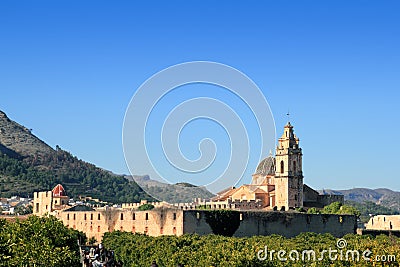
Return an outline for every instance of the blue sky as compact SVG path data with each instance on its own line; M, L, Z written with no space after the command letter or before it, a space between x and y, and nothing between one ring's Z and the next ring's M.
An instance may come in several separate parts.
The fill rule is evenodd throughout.
M144 1L137 3L130 1L0 1L0 109L6 112L10 118L32 129L35 134L52 146L59 145L84 160L118 173L127 173L122 147L122 128L125 111L136 89L152 75L165 68L179 63L196 60L214 61L229 65L243 72L255 82L263 92L272 110L279 136L287 119L285 115L288 109L303 150L303 169L306 183L317 189L328 188L340 189L358 187L400 189L400 178L396 168L400 149L398 120L400 113L398 109L400 82L400 3L396 1L261 1L244 2L220 1L174 1L164 2Z

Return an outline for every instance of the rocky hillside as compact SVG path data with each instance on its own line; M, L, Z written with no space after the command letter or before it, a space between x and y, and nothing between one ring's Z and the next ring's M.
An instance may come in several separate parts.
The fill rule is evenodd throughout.
M14 157L19 156L27 157L31 156L42 157L51 154L55 152L52 148L31 133L31 130L9 119L5 113L0 110L0 151L6 154Z
M0 197L8 197L13 195L26 196L32 196L33 191L49 190L59 183L63 184L69 195L73 197L84 195L115 203L128 202L137 202L142 199L155 200L145 192L166 197L162 200L172 202L191 202L195 197L208 198L213 196L210 192L202 188L187 184L173 185L165 184L152 180L147 176L135 176L143 187L143 190L131 176L120 176L78 159L68 152L63 150L58 146L54 149L32 134L30 130L8 118L4 112L0 111Z
M354 189L342 190L322 190L319 192L326 194L343 194L345 199L344 200L357 202L361 203L366 202L372 202L379 205L395 210L400 211L400 192L390 190L390 189L381 188L379 189L355 188Z
M114 203L127 202L136 202L142 199L154 200L141 189L135 182L101 169L93 165L78 159L71 154L58 147L54 149L32 134L30 130L8 118L5 113L0 111L0 197L8 197L13 195L26 196L32 196L34 191L43 190L49 190L59 183L63 184L70 196L75 197L82 195L90 196Z

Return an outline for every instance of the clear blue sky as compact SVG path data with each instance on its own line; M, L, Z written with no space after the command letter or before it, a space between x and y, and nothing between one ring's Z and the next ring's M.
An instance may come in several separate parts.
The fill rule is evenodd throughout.
M262 90L271 107L279 136L285 123L287 110L291 112L291 120L300 139L303 152L305 182L316 189L329 188L340 189L358 187L384 187L400 190L400 178L397 170L400 147L399 137L400 57L400 1L390 1L170 1L166 2L142 1L138 4L130 1L0 1L0 109L6 112L10 118L32 129L35 134L52 146L59 145L84 160L118 173L128 173L123 154L121 137L124 113L134 92L147 78L166 67L187 61L202 60L221 62L238 69L250 77Z

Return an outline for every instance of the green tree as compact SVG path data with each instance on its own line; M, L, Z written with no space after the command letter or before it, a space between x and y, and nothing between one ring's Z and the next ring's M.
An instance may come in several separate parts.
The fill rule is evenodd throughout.
M154 205L147 203L145 204L143 204L138 207L138 210L143 211L147 210L151 210L154 209Z
M321 211L321 213L326 214L337 214L340 209L340 207L343 205L339 202L334 202L324 207Z
M309 214L317 214L320 212L316 209L318 208L312 207L308 209L307 212Z
M0 260L0 266L51 266L62 267L79 266L80 259L78 241L85 242L86 238L83 233L67 228L58 220L54 217L44 217L40 218L36 216L30 216L27 220L23 221L18 220L14 222L10 222L0 221Z

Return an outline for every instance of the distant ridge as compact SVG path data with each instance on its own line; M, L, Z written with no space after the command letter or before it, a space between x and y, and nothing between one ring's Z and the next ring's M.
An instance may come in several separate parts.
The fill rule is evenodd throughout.
M142 188L151 195L155 195L160 196L164 200L171 203L188 203L192 202L194 198L211 199L214 195L203 187L199 187L191 184L182 182L183 183L171 184L163 183L152 179L147 175L142 176L126 176L128 179L133 180Z
M363 188L352 188L354 189L342 190L333 190L329 189L319 190L320 193L325 194L340 194L344 195L345 200L357 202L367 202L369 201L395 210L400 211L400 192L399 192L384 188L373 189Z

